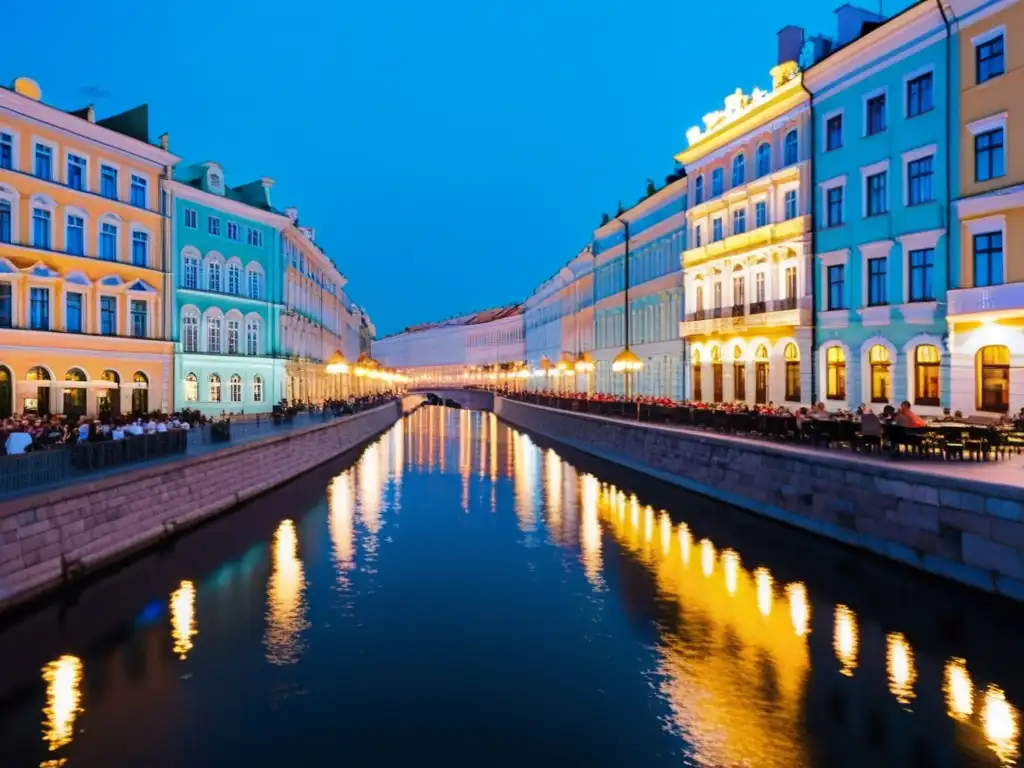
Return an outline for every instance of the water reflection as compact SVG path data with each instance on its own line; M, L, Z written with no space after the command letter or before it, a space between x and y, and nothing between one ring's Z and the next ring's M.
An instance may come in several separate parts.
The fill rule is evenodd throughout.
M354 502L351 471L346 471L333 478L329 489L328 500L330 513L328 519L329 529L338 575L338 584L344 588L348 586L349 572L353 569L356 551L356 543L354 527Z
M65 655L45 666L42 673L46 686L46 703L44 710L43 738L50 751L55 751L69 744L74 737L74 728L77 717L82 713L80 688L83 674L83 663L77 656Z
M963 659L953 658L947 662L945 670L945 680L944 687L949 715L954 719L961 722L967 722L973 713L974 685L968 673Z
M267 625L264 638L267 661L275 665L288 665L297 663L303 649L302 634L308 625L305 616L306 607L304 601L305 581L302 564L298 554L298 545L295 526L292 520L284 519L275 532L273 548L273 564L267 592Z
M170 599L170 609L171 631L173 642L173 650L180 660L184 660L193 647L192 639L197 633L195 614L195 601L196 597L194 585L191 581L182 581L178 589L173 592Z
M856 619L854 614L846 605L837 605L835 611L834 650L835 654L841 665L841 671L844 676L852 677L857 665L857 658L859 641Z

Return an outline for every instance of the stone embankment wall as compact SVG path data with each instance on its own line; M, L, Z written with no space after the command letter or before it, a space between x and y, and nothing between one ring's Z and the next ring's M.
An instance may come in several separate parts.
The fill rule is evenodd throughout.
M889 464L847 454L826 452L567 412L496 398L495 411L504 421L591 454L742 508L984 590L1024 601L1024 489L911 469L897 462Z
M311 469L367 441L391 427L401 417L401 404L394 402L375 409L281 435L259 439L213 453L152 466L0 504L0 610L29 599L69 579L123 557L190 525L232 508Z

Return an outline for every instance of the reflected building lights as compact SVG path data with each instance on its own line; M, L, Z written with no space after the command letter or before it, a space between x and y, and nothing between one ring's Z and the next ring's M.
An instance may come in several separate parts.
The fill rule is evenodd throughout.
M298 555L296 530L292 520L286 519L280 523L274 537L272 572L268 583L267 610L267 626L264 639L267 660L274 665L285 665L297 663L302 649L301 634L308 625L305 616L304 593L305 583L302 565Z
M944 688L949 716L960 722L967 722L973 713L974 703L974 686L966 667L964 660L959 658L952 658L946 663L944 679Z
M810 608L805 585L801 582L795 582L788 585L786 590L790 608L790 614L794 630L798 636L803 637L809 633Z
M562 460L554 450L549 449L544 453L545 473L545 485L547 505L549 534L557 544L562 544L562 539L563 489Z
M339 580L344 583L347 578L347 572L353 569L356 551L356 542L354 528L354 503L352 483L352 470L347 470L333 479L329 491L329 533L334 551Z
M83 664L80 658L70 655L65 655L47 664L42 671L43 680L46 684L46 703L43 711L44 717L43 737L50 751L54 751L70 743L74 737L74 725L77 717L84 711L81 706L81 684L83 673Z
M661 545L663 554L668 555L671 549L672 529L671 522L667 512L662 511L660 517L660 523Z
M386 479L382 474L386 469L386 464L381 455L383 441L377 441L367 448L356 467L359 485L359 509L361 523L371 535L379 532L381 525L380 518L383 486Z
M725 578L725 584L727 592L731 596L736 595L740 562L740 558L737 552L731 549L728 549L722 552L722 561Z
M715 559L715 550L714 546L710 540L705 538L701 540L700 544L701 550L701 559L703 575L708 579L713 574Z
M758 608L762 615L766 617L770 616L772 608L773 598L773 580L770 571L764 567L758 567L754 572L755 581L757 593L757 600Z
M655 517L653 508L648 504L644 509L644 540L645 550L649 549L653 539Z
M602 570L602 543L599 517L600 489L597 479L592 474L586 474L581 478L582 486L581 500L582 504L582 513L580 543L580 551L586 577L595 590L603 585Z
M170 610L171 632L174 645L173 650L180 660L184 660L193 647L192 639L197 633L195 617L195 603L196 595L194 586L191 581L184 580L172 594L170 600Z
M488 414L489 434L490 460L490 477L493 483L497 477L498 449L498 426L496 414L492 412Z
M845 605L839 604L835 610L835 624L833 646L836 657L841 665L841 674L851 677L857 666L857 660L859 640L855 614Z
M680 549L680 555L684 566L689 566L692 542L692 536L686 524L681 522L678 527L678 537Z
M990 747L1003 765L1016 765L1019 757L1019 728L1018 717L1014 707L1007 701L1004 692L996 686L989 685L985 692L981 715L984 732Z
M917 676L914 663L913 652L905 637L900 633L890 633L887 637L887 672L889 683L889 689L900 704L907 706L915 696L914 685Z

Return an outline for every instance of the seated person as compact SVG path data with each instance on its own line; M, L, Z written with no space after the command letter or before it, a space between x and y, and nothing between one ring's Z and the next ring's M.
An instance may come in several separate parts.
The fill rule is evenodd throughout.
M913 413L909 401L903 401L900 406L899 410L894 417L895 422L900 425L906 427L923 427L927 425L920 417Z

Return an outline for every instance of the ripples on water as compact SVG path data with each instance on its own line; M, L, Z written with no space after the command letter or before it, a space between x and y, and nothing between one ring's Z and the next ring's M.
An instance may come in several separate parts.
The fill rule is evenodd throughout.
M354 621L353 633L386 607L373 601L394 600L396 610L408 610L390 583L390 546L403 542L404 514L513 516L519 548L555 550L565 557L562 582L536 586L599 609L587 614L594 629L571 635L553 618L535 653L574 654L574 646L614 635L626 638L633 650L624 656L602 658L604 665L634 665L633 679L651 690L646 712L620 692L581 684L609 719L631 730L637 718L651 718L673 740L676 752L637 753L629 765L787 766L858 764L843 752L874 756L875 765L1015 765L1020 757L1020 712L996 681L973 676L970 658L935 656L936 639L916 632L920 623L909 617L905 627L884 627L874 618L816 596L816 572L796 580L777 577L769 566L731 543L720 547L683 508L668 512L565 461L559 453L498 422L493 415L425 407L367 448L354 466L338 473L327 483L325 518L283 508L265 552L258 547L210 572L189 573L174 560L178 583L167 598L153 594L135 624L164 627L158 665L180 665L163 687L189 686L193 668L217 682L217 671L201 666L205 640L238 656L237 664L302 669L328 627ZM32 763L50 768L98 763L76 762L76 741L114 727L109 713L91 723L92 712L118 691L109 669L95 680L88 669L99 650L76 655L75 637L68 636L66 650L42 667L36 690L0 691L12 721L35 700L42 702L36 750L19 739L23 730L7 731L16 755L40 754ZM261 660L251 657L252 636L231 626L237 613L224 602L244 603L264 560ZM347 685L312 672L277 683L306 691ZM433 485L417 482L433 475L458 475L452 496L411 496ZM383 697L401 697L416 679L382 679L375 684ZM171 716L175 726L163 739L188 739L199 725ZM390 649L390 638L372 636L358 651L372 663L375 642ZM623 764L591 760L534 760L534 765ZM174 707L163 689L146 694L162 706ZM259 696L261 691L238 680L239 696ZM319 563L318 540L327 542L327 568ZM529 556L528 566L537 578L543 563ZM439 542L404 542L409 547L437 547ZM449 548L436 557L460 558L460 551ZM293 738L302 740L302 724L292 722ZM395 734L402 736L402 714L395 713ZM357 620L357 603L373 607ZM455 642L458 624L444 628ZM325 531L305 528L324 519ZM607 723L593 723L602 739ZM502 711L496 700L479 705ZM529 736L528 726L508 724ZM915 641L927 650L918 658ZM574 754L570 743L559 754Z

